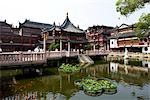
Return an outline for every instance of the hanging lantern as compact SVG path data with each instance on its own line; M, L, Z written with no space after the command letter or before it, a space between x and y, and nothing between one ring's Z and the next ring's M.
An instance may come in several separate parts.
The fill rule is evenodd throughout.
M69 43L65 43L65 46L69 45L67 44Z

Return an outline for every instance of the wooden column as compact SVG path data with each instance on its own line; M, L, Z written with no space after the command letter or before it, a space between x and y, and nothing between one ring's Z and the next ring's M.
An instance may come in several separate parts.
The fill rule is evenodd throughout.
M95 42L93 47L94 51L95 53Z
M60 53L62 50L62 40L60 38Z
M68 40L68 56L70 56L70 42Z
M43 33L44 37L43 35L43 48L45 54L46 51L46 35L47 34Z

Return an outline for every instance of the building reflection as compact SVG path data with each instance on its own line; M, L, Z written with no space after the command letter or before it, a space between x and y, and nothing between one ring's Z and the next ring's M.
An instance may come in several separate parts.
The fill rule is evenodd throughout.
M144 72L148 72L150 67L150 61L142 61L142 67L140 66L128 65L129 60L124 60L124 64L114 63L116 62L110 62L110 64L109 69L110 67L110 72L123 72L123 69L125 73L128 74L128 72L133 71L131 72L135 71Z
M150 61L142 61L142 66L145 67L150 68Z
M128 84L133 84L141 86L144 84L146 84L150 82L149 80L150 78L150 72L149 74L150 68L146 67L139 66L129 65L130 61L126 60L125 64L116 63L114 62L110 62L109 64L101 65L95 65L93 68L93 66L86 69L89 74L96 77L106 77L110 79L115 80L118 82L122 82L122 81Z
M100 78L102 77L107 78L114 80L119 83L119 82L123 82L127 84L131 84L141 86L143 86L143 84L150 83L149 79L150 79L149 67L146 67L147 65L143 67L136 66L130 65L130 61L126 61L126 63L125 64L121 64L113 62L108 63L110 64L105 64L87 65L83 66L82 70L78 73L72 74L64 74L56 71L57 69L58 68L51 69L47 69L51 72L46 72L51 74L45 76L41 75L42 74L45 73L45 70L35 69L34 71L39 73L41 74L40 75L36 73L37 77L33 77L25 78L28 72L31 72L27 70L24 70L24 72L25 76L23 78L23 75L17 77L11 76L13 77L9 80L11 84L8 85L4 84L2 85L6 87L4 91L7 91L5 97L2 98L2 100L49 100L56 100L62 99L60 100L70 99L76 93L80 91L74 84L74 81L78 79L84 78L90 75L91 76L97 77ZM144 65L148 63L149 64L147 61L143 61L142 64ZM5 90L9 88L11 88L11 90ZM3 80L2 84L4 82Z
M110 69L110 72L118 72L118 63L110 62L110 67L109 65Z

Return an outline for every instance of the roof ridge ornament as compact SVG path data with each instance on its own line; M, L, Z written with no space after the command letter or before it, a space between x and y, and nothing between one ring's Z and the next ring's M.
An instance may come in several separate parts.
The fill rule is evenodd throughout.
M57 26L56 25L54 20L53 26Z

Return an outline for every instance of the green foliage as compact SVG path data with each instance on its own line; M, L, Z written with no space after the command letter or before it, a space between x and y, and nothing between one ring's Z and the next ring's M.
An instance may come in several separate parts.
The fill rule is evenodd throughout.
M101 80L98 81L104 89L110 89L117 88L117 86L111 82L107 80L103 80L105 79Z
M127 16L127 15L132 13L136 11L138 9L140 9L144 7L146 3L150 3L150 1L148 0L117 0L116 3L116 9L118 13L119 11L121 15L123 15ZM142 14L139 19L139 21L135 24L136 28L135 30L139 39L143 39L143 37L145 33L147 30L148 29L150 28L150 13L146 14Z
M104 79L97 79L93 78L95 79L91 78L83 78L85 79L78 80L73 83L81 88L81 86L83 90L88 92L89 93L95 93L100 92L100 89L102 93L102 89L103 90L108 92L108 90L116 90L117 89L117 85L112 82L112 81Z
M138 39L143 39L145 32L146 34L147 29L150 29L150 13L146 14L142 14L139 19L139 21L135 24L136 28L135 30L137 34L137 36L140 38Z
M84 44L84 49L87 50L91 50L92 46L89 44L85 45Z
M138 9L139 9L143 8L145 4L144 0L117 0L116 3L116 9L118 13L119 11L121 15L123 15L127 16L127 15L132 13L136 11Z
M150 29L150 13L146 14L142 14L139 19L139 21L140 22L136 23L136 30L140 30L143 29L141 30L146 31L149 27Z
M59 68L58 70L63 72L70 73L76 72L80 71L81 68L80 67L76 65L66 64L62 64Z
M99 84L96 80L90 79L84 79L82 82L83 89L88 92L95 93L96 93L100 90L102 90L101 84Z
M59 46L61 46L57 43L54 42L50 44L48 48L49 51L54 51L55 49L59 49Z

